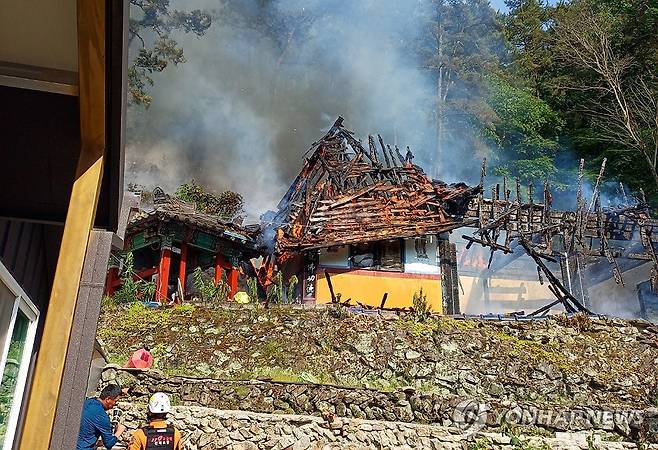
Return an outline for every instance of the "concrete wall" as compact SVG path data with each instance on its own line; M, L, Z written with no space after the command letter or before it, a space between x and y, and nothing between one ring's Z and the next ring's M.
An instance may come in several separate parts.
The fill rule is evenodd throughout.
M503 278L493 275L488 277L484 275L480 277L465 275L460 275L460 303L463 313L470 314L505 313L524 310L529 313L556 300L548 288L548 284L541 285L538 280L510 279ZM562 311L559 306L555 311Z
M427 236L425 247L427 258L418 257L418 253L416 250L416 239L406 239L404 249L404 267L405 273L430 274L438 275L440 273L439 258L437 252L438 239L434 236Z
M380 306L384 293L388 293L385 307L398 308L411 307L414 293L423 290L433 311L441 313L442 309L442 292L437 251L437 238L428 235L425 248L427 253L427 258L418 258L415 246L415 239L406 239L403 246L403 252L404 272L367 270L367 269L350 270L349 253L349 246L336 247L330 251L323 249L319 251L319 269L317 273L316 298L317 303L331 303L331 296L324 273L325 268L330 274L332 283L335 293L340 293L343 300L351 298L364 304L374 306Z
M588 291L592 310L598 313L604 314L608 314L620 317L631 318L640 316L640 308L637 290L637 285L650 279L651 275L651 264L647 263L627 271L622 274L625 286L616 284L613 278L589 287ZM612 264L609 268L610 272L612 271Z

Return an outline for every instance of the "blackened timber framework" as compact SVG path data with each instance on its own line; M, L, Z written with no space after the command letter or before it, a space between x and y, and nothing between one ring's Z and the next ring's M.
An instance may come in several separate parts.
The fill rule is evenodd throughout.
M629 201L621 184L620 189L622 204L614 208L601 207L599 190L605 167L604 159L589 204L585 201L582 185L584 161L581 159L575 211L552 211L552 197L548 184L544 183L543 202L534 203L532 184L527 189L527 202L522 202L520 182L516 181L514 201L505 179L501 188L500 184L493 185L491 198L484 198L484 182L486 174L486 159L482 167L480 193L469 205L466 224L477 228L473 236L463 235L469 249L475 243L491 249L490 266L495 252L513 253L511 243L515 240L536 263L539 281L543 284L547 280L549 289L556 297L555 301L530 314L534 316L545 314L554 306L562 304L567 312L590 312L583 270L588 258L606 258L611 266L611 274L617 284L624 285L623 276L616 259L622 255L622 251L612 246L609 241L641 241L646 253L632 253L624 257L652 262L651 285L654 293L658 287L658 260L655 235L658 230L658 221L651 218L645 199ZM548 263L559 263L561 268L561 279L548 267Z
M462 226L469 201L478 193L478 187L473 188L461 183L451 185L429 178L420 167L412 163L413 155L408 148L404 157L399 149L385 144L381 136L369 136L367 145L355 138L354 133L343 127L343 118L339 117L329 131L309 149L303 168L279 204L272 224L277 231L275 252L280 253L311 250L346 244L371 242L389 239L418 237L446 232Z

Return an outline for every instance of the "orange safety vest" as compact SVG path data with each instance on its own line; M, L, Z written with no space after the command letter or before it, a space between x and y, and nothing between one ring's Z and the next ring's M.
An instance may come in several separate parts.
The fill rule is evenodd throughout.
M150 421L149 426L138 430L134 433L128 448L130 450L182 450L181 435L178 429L169 425L163 420Z

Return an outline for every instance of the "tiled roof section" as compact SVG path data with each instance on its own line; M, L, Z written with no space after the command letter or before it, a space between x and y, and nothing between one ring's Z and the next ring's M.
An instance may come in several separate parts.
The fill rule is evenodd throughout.
M461 226L470 201L480 190L461 183L451 185L429 178L420 167L412 163L413 156L408 148L404 157L398 148L386 145L381 137L369 137L367 148L342 126L343 119L339 118L329 132L313 145L301 171L280 203L274 222L278 227L275 249L279 252L304 250L351 243L420 236L445 232Z
M167 196L159 198L156 194L153 207L145 210L133 210L128 223L128 234L132 230L138 230L154 222L167 221L176 221L202 230L210 234L220 236L230 240L241 241L255 247L260 230L260 225L239 225L231 221L225 220L215 215L200 212L196 211L194 205Z

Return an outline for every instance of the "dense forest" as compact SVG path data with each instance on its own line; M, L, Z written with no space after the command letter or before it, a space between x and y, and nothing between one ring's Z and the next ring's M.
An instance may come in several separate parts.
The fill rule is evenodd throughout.
M642 199L642 190L654 208L658 203L658 0L574 0L550 4L545 0L506 0L507 13L496 12L487 0L424 0L415 2L411 20L400 16L399 41L405 48L405 64L418 68L433 86L424 100L433 147L432 158L440 161L455 157L455 150L468 151L475 161L487 157L490 175L519 178L523 184L534 183L539 189L546 179L556 191L572 192L579 159L584 157L587 177L593 180L606 157L607 201L616 202L622 183L626 192ZM295 48L295 44L312 38L313 24L338 12L321 1L308 2L308 7L273 9L274 0L238 1L218 0L221 8L183 12L170 7L168 0L131 0L138 12L131 21L132 66L130 72L132 104L147 106L158 94L149 92L154 73L163 71L168 65L184 63L183 48L175 41L175 30L203 36L209 28L228 23L256 30L274 43L278 57L270 69L275 75ZM372 77L379 76L373 66Z

